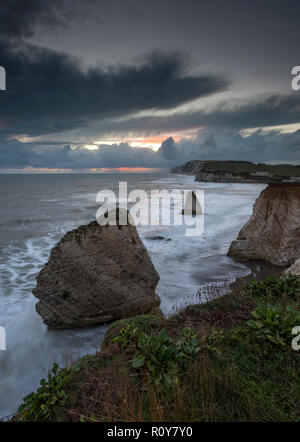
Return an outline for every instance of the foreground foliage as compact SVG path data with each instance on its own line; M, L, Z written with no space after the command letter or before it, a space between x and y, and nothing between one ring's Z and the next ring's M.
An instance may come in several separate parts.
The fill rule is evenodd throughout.
M23 399L23 403L18 410L21 420L40 421L49 420L59 412L60 408L63 408L66 404L69 396L66 390L66 387L71 378L70 370L66 368L60 369L56 363L53 367L47 378L40 381L40 386L37 391L31 393Z
M300 299L300 280L297 276L290 274L286 275L283 275L279 278L269 277L262 281L258 281L255 279L249 281L245 288L246 292L251 295L259 298L265 300L267 299L271 301L279 301L285 298L288 302L293 301Z
M281 277L278 281L271 277L264 281L252 281L238 293L232 293L205 304L191 306L168 319L144 315L118 321L108 329L101 352L83 357L69 369L59 370L57 366L38 390L25 398L20 410L19 420L111 421L290 421L300 421L300 352L292 349L292 328L300 325L299 279L292 277Z
M249 320L248 325L254 329L257 337L262 340L268 341L276 345L286 346L290 346L291 344L292 329L300 324L300 312L288 305L285 309L279 305L274 305L260 303L253 313L255 320Z
M197 337L190 328L184 328L180 333L180 338L176 342L167 336L165 329L163 329L156 335L147 335L138 328L129 323L128 326L120 331L120 335L113 339L114 342L120 343L123 348L129 347L134 350L134 356L131 362L133 368L139 370L143 370L148 378L148 382L157 385L162 383L166 386L170 387L178 382L180 376L200 350Z

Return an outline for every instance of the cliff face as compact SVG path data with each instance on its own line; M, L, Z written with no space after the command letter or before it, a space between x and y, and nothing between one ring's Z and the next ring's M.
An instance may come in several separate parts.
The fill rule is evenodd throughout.
M239 233L237 240L233 241L229 250L228 255L239 260L263 260L273 264L282 265L291 265L296 259L300 257L300 183L291 184L283 183L281 184L271 184L261 193L254 206L252 216Z
M227 162L215 162L194 160L188 162L183 165L171 168L170 172L178 174L190 175L195 176L195 181L204 182L215 182L238 183L243 183L247 182L249 183L266 182L270 181L270 177L256 177L249 174L244 174L236 173L226 169L229 169L232 164L234 169L236 163L231 161ZM243 167L245 168L253 163L246 162L242 162ZM212 168L212 166L217 167L225 166L225 170L220 170Z
M174 167L169 171L172 173L190 175L196 175L196 174L204 169L205 163L201 161L193 160L195 161L190 161L184 164L184 165Z
M190 161L181 166L174 167L169 171L172 173L191 175L195 175L195 181L210 182L241 183L268 183L295 182L300 181L300 166L296 166L284 164L278 165L269 165L261 163L256 164L248 161L220 160L209 160L205 161L195 160L194 161Z

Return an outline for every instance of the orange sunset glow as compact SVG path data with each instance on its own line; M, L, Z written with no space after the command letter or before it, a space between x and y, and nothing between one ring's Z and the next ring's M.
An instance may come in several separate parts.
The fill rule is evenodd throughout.
M101 140L93 142L95 145L99 145L103 144L110 145L124 143L128 143L130 146L139 148L140 147L146 147L151 148L154 150L158 150L164 140L172 136L175 142L178 142L182 137L182 133L181 135L177 134L162 134L157 136L148 138L137 138L129 139L131 138L117 139Z
M126 172L130 173L139 172L152 172L160 169L156 168L152 168L138 167L120 167L118 168L108 168L94 169L90 169L90 171L95 172L95 171L108 172Z

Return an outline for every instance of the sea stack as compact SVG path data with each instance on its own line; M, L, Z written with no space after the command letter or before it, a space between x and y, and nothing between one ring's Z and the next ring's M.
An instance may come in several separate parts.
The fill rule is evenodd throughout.
M270 263L283 266L292 265L300 256L300 183L282 183L278 184L271 184L261 193L254 206L252 215L248 222L243 226L236 240L232 242L229 250L228 255L239 260L263 260Z
M202 215L203 211L201 206L194 191L192 191L187 194L185 201L184 209L182 210L182 214L187 215L194 215L192 216L198 215Z
M52 250L49 259L37 277L37 285L32 292L39 300L36 306L37 311L49 328L58 329L88 326L148 312L153 308L159 306L160 300L155 291L159 277L143 244L134 225L109 225L101 226L95 221L67 233Z

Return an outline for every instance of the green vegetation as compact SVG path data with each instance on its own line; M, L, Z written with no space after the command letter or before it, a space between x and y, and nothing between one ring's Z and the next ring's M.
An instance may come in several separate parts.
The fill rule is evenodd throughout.
M18 410L21 420L32 421L45 421L50 420L60 412L60 409L66 405L68 398L68 394L66 390L66 387L71 378L70 370L66 368L60 369L56 363L53 367L47 378L40 381L40 386L36 392L31 393L23 399L23 403Z
M246 292L250 295L266 300L269 299L276 302L284 299L285 298L289 301L295 301L300 298L300 281L298 277L291 274L283 275L277 279L273 277L269 277L262 281L258 281L255 279L249 281L245 288Z
M231 293L208 303L190 306L168 319L145 315L118 321L110 326L105 338L102 351L82 358L69 369L59 370L57 366L46 382L42 380L40 389L26 397L15 420L114 421L268 421L300 421L300 352L292 349L292 328L300 324L300 310L299 281L296 277L284 276L278 279L270 278L260 282L252 280L238 293Z
M180 337L176 342L167 336L165 329L163 329L156 335L154 334L148 335L144 333L138 328L130 324L128 324L113 341L120 343L122 347L130 347L134 349L134 356L131 362L133 368L145 373L149 383L153 383L156 385L162 384L164 386L171 387L178 383L179 376L183 374L188 365L200 350L197 336L193 332L190 328L184 328L180 333Z
M290 345L293 327L300 325L300 312L289 306L284 310L280 305L272 305L268 303L259 303L259 304L252 314L256 320L249 320L248 325L254 329L258 338L270 342L274 344L283 346Z
M239 175L242 174L249 175L254 173L261 172L267 172L275 177L288 179L287 178L291 177L300 177L300 166L292 165L289 164L271 165L261 163L257 164L251 162L243 161L205 161L206 165L206 168L211 169L222 172L231 172Z

